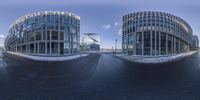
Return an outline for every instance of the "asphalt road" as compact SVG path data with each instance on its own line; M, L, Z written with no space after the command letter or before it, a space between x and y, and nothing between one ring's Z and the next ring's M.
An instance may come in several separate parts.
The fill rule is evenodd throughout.
M0 100L200 100L200 53L196 53L195 55L185 58L178 62L174 63L170 63L150 65L139 64L130 62L113 56L108 54L92 54L86 57L81 58L73 60L62 62L41 62L29 60L21 57L4 53L0 57L0 63L5 63L0 65Z

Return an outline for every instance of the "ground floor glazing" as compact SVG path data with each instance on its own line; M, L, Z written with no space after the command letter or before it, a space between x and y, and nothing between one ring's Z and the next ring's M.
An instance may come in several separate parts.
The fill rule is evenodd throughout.
M180 53L189 51L189 43L186 42L178 37L167 33L156 31L146 31L142 32L138 32L125 36L124 35L122 41L122 45L123 53L130 55L144 55L148 56L161 55L165 55L178 54Z
M10 46L8 51L23 53L26 53L38 55L65 55L69 54L78 53L79 44L77 43L61 42L56 41L52 42L48 42L42 41L44 42L34 42L21 45L18 45L11 47Z

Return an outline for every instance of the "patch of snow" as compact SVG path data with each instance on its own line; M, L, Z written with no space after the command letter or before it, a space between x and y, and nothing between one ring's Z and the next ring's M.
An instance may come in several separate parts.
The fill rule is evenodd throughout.
M53 55L53 57L49 57L48 55L48 57L42 56L36 56L28 55L19 53L11 52L7 52L14 55L16 55L29 59L37 61L64 61L76 59L81 57L85 57L89 55L90 54L79 54L75 55L61 56L54 57Z
M198 51L190 51L192 52L188 52L174 55L164 56L158 56L154 57L148 56L132 56L125 54L119 54L113 55L119 57L120 57L120 58L128 60L134 62L148 64L153 64L162 63L171 62L175 62L180 60L188 56L192 55Z

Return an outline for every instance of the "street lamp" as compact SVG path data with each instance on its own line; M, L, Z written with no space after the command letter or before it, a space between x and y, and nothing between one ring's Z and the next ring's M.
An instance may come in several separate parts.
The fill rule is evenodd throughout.
M117 51L117 39L115 39L115 54Z

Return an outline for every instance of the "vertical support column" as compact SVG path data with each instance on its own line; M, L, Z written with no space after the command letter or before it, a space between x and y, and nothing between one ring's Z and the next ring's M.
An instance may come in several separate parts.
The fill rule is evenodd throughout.
M17 42L15 45L15 51L17 54Z
M48 41L47 34L47 15L45 13L45 25L46 23L45 30L45 54L47 54L47 46L49 39ZM44 31L43 30L43 32L44 32Z
M154 46L155 44L154 53L156 56L157 54L157 31L155 31L154 44L155 42Z
M166 32L166 55L168 55L168 34Z
M182 41L178 40L178 46L179 46L178 50L179 52L177 53L180 53L180 42Z
M124 53L124 45L123 40L124 42L123 36L122 34L122 42L121 40L122 44L122 53ZM84 47L82 47L83 49L84 52ZM81 40L81 42L82 42L82 41Z
M134 37L133 44L133 55L136 55L136 40L137 36L136 38L136 33L134 33Z
M159 56L161 53L161 33L159 31L158 35L159 33Z
M25 32L25 44L26 48L25 53L27 53L28 49L28 45L27 36L27 32Z
M38 41L37 46L37 53L39 53L39 49L40 45Z
M40 30L41 37L41 41L44 41L43 31L43 27L41 31Z
M34 55L36 52L36 43L34 41Z
M20 45L20 53L22 53L22 45ZM22 43L21 42L21 44L22 44Z
M60 55L60 29L58 32L58 55Z
M174 50L173 52L174 49L173 48L174 38L173 40L173 35L171 35L171 54L174 54Z
M73 52L73 36L71 32L70 33L70 54L74 53ZM126 51L127 53L127 49L126 47ZM127 45L127 44L126 43L126 45Z
M36 41L35 43L36 39L36 35L34 35L34 55L36 52ZM34 32L34 34L35 34L35 33Z
M31 52L30 48L30 44L28 42L28 45L27 50L28 48L27 53L29 53Z
M45 41L46 39L45 44L45 54L47 54L47 48L48 46L47 45L49 41L47 37L47 29L45 29Z
M153 49L152 45L153 47L152 43L153 45L152 40L152 31L150 31L150 54L152 57L152 47Z
M52 41L51 43L52 33L51 35L52 31L50 29L50 33L49 42L49 50L50 48L49 53L52 54Z
M17 46L15 42L15 51L17 54Z
M142 55L144 55L144 30L142 33Z
M58 55L60 55L60 42L58 42Z
M176 37L174 37L174 54L178 53L176 51L177 46L176 48Z
M57 54L60 55L60 17L59 15L58 26L58 31L57 29L58 33L58 50Z
M171 45L171 50L172 50L171 54L175 54L174 53L173 49L174 51L173 44L174 43L173 34L171 37L171 42L172 40Z

